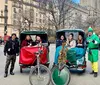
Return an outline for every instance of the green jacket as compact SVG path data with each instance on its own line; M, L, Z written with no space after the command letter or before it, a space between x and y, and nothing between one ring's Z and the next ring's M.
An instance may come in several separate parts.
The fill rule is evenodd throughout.
M87 43L88 49L88 60L92 62L97 62L98 60L98 54L99 42L99 38L96 34L92 34L94 35L87 37L87 39L88 45Z

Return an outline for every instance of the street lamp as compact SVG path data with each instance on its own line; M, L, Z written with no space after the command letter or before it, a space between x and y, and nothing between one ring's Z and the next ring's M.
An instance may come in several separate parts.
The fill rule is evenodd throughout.
M8 14L8 0L5 0L5 4L4 15L4 34L7 34L7 26Z

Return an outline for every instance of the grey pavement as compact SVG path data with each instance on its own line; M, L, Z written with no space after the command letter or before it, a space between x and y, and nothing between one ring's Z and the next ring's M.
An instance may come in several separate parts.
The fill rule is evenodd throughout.
M15 71L15 75L12 76L10 75L9 74L7 78L2 77L4 76L4 67L6 58L3 54L3 46L0 46L0 85L30 85L29 80L29 75L30 69L29 68L25 68L24 71L24 73L20 73L19 68L19 57L17 57L16 65L15 68L14 73ZM85 73L80 75L78 74L71 74L71 80L69 85L100 85L100 71L99 72L99 76L96 78L92 77L94 76L89 74L89 73L91 70L91 66L90 62L87 62L87 68ZM54 56L55 49L55 45L53 44L54 45L50 45L50 64L51 62L50 69L52 64L53 64ZM99 66L100 67L100 64L99 62ZM100 60L98 61L100 62ZM99 68L99 71L100 69L100 68Z

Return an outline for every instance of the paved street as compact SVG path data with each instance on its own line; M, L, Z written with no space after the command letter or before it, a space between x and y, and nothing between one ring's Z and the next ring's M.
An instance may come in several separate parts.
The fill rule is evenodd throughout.
M0 46L0 85L30 85L29 82L29 73L30 69L24 69L24 73L21 74L19 71L18 57L17 56L17 60L14 72L15 72L15 75L14 76L8 75L8 77L6 78L3 77L4 73L4 69L5 61L6 58L3 54L3 46ZM100 85L100 71L99 72L99 76L96 78L95 78L91 75L88 73L92 70L90 68L90 64L88 61L88 65L87 68L86 73L81 75L77 74L71 74L71 80L69 85ZM50 47L50 61L52 66L53 61L54 57L53 59L54 55L54 51L55 47L56 46L52 45ZM100 67L100 62L99 65ZM98 69L100 70L100 68Z

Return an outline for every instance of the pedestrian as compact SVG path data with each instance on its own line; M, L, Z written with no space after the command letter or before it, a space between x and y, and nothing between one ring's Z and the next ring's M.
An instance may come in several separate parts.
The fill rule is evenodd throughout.
M94 32L93 34L93 30L90 26L88 29L87 45L88 53L88 60L91 62L92 66L92 72L89 74L94 74L94 77L97 77L98 75L98 54L99 42L99 38Z
M4 55L6 56L7 55L5 68L5 72L4 77L7 77L8 75L8 69L11 62L10 74L13 75L14 75L14 72L13 72L15 64L16 58L17 54L18 56L19 50L19 43L15 33L14 32L11 36L11 37L6 43L4 49Z

